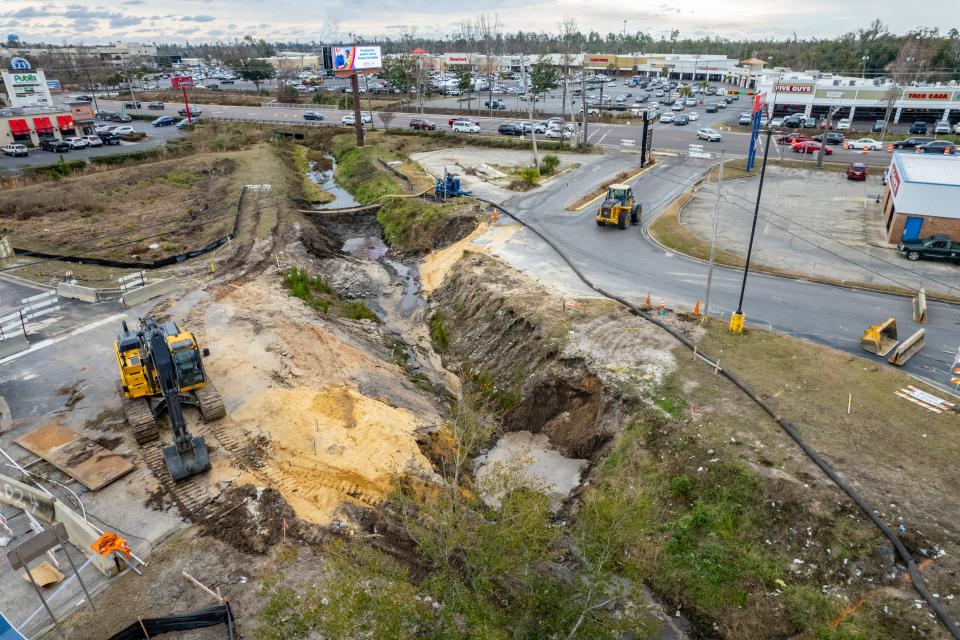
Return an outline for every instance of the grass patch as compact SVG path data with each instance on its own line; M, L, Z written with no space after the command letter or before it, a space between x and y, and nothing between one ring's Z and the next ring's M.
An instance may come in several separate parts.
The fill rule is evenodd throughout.
M284 276L283 281L291 296L299 298L312 308L324 314L331 314L355 320L369 320L379 323L380 319L365 305L361 302L346 302L339 298L331 286L319 275L311 277L304 268L293 267Z
M333 140L332 151L338 162L336 173L337 182L351 193L361 205L365 205L383 201L383 196L406 193L403 182L398 178L384 169L378 162L378 158L393 159L393 154L383 145L374 143L358 149L349 135L338 135Z
M565 208L568 210L573 211L577 210L598 197L606 193L609 186L616 183L624 182L641 170L640 166L623 171L611 178L605 181L599 186L587 194L582 196ZM651 162L648 167L653 165Z
M290 151L290 158L294 169L300 177L302 195L305 200L312 204L322 204L330 202L334 199L334 196L320 188L308 175L312 170L312 159L310 156L312 152L305 145L294 144Z
M387 198L377 214L377 219L384 231L384 236L391 247L404 252L422 252L431 250L435 245L435 238L444 225L456 211L459 205L455 202L432 203L420 198Z
M443 316L441 311L437 311L430 317L430 335L433 348L439 353L445 353L449 347L449 337L444 325Z

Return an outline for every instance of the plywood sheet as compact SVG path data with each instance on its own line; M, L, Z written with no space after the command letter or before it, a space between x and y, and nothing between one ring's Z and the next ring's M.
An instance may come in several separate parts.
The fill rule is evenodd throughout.
M16 443L44 459L92 491L98 490L134 469L134 465L127 460L57 422L52 422L16 439Z

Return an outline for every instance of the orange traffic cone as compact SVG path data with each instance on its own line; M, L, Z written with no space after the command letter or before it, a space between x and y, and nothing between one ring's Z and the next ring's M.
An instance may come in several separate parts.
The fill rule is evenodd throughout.
M665 306L665 301L666 300L662 299L661 300L658 311L658 315L663 315L666 313Z
M496 223L498 219L498 214L496 209L492 209L491 216L491 222Z
M699 316L700 314L700 303L699 299L696 299L694 310L693 312L695 316Z
M650 293L648 292L646 296L644 307L649 310L652 306Z
M945 147L944 150L944 155L951 155L952 151L950 147Z
M843 148L844 150L848 150L849 149L849 145L848 142L844 141L843 144Z
M922 151L920 147L919 146L915 146L914 148L914 152L917 153L921 153Z
M863 147L862 153L865 155L869 152L869 147L865 146Z
M888 153L892 153L894 149L893 144L891 143L889 143L887 147L887 151Z

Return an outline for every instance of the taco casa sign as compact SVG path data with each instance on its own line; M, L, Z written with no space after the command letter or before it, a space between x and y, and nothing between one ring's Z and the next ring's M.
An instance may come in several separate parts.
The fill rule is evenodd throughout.
M906 99L919 100L937 100L944 101L950 98L949 92L940 92L938 91L928 92L907 91L906 94Z

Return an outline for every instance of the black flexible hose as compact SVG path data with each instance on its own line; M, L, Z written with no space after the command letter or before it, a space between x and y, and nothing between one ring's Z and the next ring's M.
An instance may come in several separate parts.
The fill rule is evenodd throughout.
M798 445L811 461L819 467L870 519L891 543L906 566L914 588L927 603L955 640L960 640L960 625L930 592L913 558L897 535L879 516L877 511L827 464L801 437L795 426L781 416L748 385L736 375L725 369L717 367L717 371L723 375L739 388L771 417ZM593 284L556 244L535 228L502 206L486 199L474 196L474 198L497 209L531 231L553 249L578 277L586 285L603 296L616 301L628 308L633 314L650 322L664 330L687 347L709 360L709 356L703 353L692 340L656 317L643 311L625 299Z

